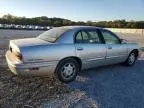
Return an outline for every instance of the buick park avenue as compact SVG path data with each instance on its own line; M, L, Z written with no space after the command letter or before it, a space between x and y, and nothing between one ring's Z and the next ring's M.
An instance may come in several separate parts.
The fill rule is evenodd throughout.
M12 72L16 75L27 75L32 76L30 75L41 76L46 76L53 75L57 77L60 81L64 83L68 83L74 80L79 72L84 69L86 69L100 66L114 64L118 63L122 63L128 66L130 66L134 65L137 59L139 51L138 46L136 43L132 43L125 40L119 38L117 35L110 31L106 29L97 27L85 26L65 26L63 27L57 27L49 30L39 35L38 37L34 38L27 38L23 39L11 40L9 42L9 49L6 54L6 59L9 67Z

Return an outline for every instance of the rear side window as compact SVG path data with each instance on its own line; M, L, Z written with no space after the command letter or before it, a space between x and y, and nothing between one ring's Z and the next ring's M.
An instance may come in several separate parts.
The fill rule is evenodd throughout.
M78 32L77 36L76 37L76 43L82 43L83 41L82 37L81 32Z
M99 34L95 31L89 31L88 33L90 36L90 42L93 43L97 43L97 44L102 42L100 38L99 39Z
M83 43L89 43L89 35L87 34L88 33L83 31L81 32L82 34Z
M76 43L90 43L99 44L103 42L101 40L98 33L96 32L98 31L94 31L88 30L90 31L86 30L88 31L81 31L77 33L76 38Z

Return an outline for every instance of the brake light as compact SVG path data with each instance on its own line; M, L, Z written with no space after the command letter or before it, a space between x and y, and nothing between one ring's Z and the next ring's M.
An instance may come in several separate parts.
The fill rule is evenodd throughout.
M19 60L22 60L23 58L22 54L18 52L16 52L15 55Z
M10 46L9 48L12 53L12 48Z

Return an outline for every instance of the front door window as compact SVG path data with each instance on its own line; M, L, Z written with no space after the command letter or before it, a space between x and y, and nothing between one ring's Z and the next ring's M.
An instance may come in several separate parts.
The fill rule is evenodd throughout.
M102 31L102 34L106 44L120 44L120 42L119 38L115 36L115 35L108 31Z

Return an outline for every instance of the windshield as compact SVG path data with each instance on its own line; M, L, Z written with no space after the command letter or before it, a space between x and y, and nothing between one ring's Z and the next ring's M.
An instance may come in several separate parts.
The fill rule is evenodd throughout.
M51 29L39 35L38 38L49 42L55 42L62 34L68 30L69 29L63 28L55 28Z

